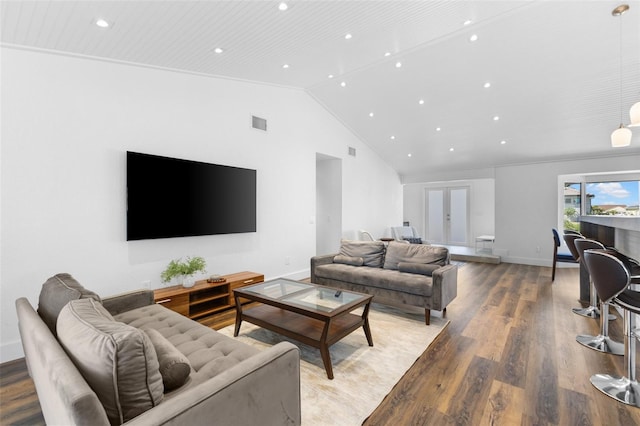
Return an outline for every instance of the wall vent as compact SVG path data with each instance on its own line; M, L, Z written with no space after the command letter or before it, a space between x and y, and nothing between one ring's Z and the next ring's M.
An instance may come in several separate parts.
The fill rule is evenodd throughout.
M356 154L356 149L353 147L348 147L348 153L350 156L354 156L355 158Z
M252 116L252 128L260 130L267 131L267 120L256 116Z

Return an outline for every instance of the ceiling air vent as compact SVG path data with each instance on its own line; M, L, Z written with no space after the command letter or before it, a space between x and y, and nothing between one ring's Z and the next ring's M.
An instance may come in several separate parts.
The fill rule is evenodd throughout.
M348 153L350 156L354 156L355 158L356 154L356 149L353 147L348 147Z
M252 116L252 128L260 130L267 131L267 120L256 116Z

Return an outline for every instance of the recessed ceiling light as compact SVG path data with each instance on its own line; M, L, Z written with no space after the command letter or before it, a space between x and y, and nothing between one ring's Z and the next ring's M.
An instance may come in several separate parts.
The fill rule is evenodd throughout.
M329 79L333 79L334 77L334 75L333 74L329 74L328 77Z
M486 82L484 85L484 88L488 88L491 87L491 83L490 82Z
M348 33L345 35L345 39L348 40L350 40L352 38L352 34Z
M95 25L96 25L101 28L108 28L112 25L109 22L104 19L100 18L95 21Z
M442 128L438 127L437 126L436 131L440 132L438 131L441 131L441 129Z
M451 152L455 151L454 150L454 148L452 147L448 150Z
M385 52L384 56L387 57L388 57L392 54L389 52Z
M500 145L505 145L506 143L505 139L504 141L503 139L500 143L502 144Z
M478 36L475 34L474 34L470 36L469 40L472 42L474 42L478 40Z
M224 52L224 49L219 47L216 47L214 50L214 51L216 54L220 54Z
M409 152L408 157L412 157L412 154L410 153Z
M390 138L391 140L395 140L395 136L393 134Z
M344 81L340 83L341 87L346 87L347 83L346 85L346 81L345 83Z
M373 117L374 115L373 111L372 113L371 111L369 114L369 117Z
M420 99L418 103L421 105L423 105L425 101L422 99Z
M284 69L288 69L289 68L289 64L283 64L282 68Z
M400 62L396 62L395 66L396 68L400 68L402 67L402 63Z
M501 118L498 116L494 116L493 119L495 121L497 121Z
M468 19L469 20L464 21L463 25L466 26L470 25L472 22L472 21Z
M282 11L286 11L288 9L288 5L284 2L281 2L278 7L279 10Z

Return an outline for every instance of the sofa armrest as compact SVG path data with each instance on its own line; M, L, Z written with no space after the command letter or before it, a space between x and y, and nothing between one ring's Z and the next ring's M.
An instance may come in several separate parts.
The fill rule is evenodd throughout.
M89 386L56 339L26 298L20 298L15 301L18 320L18 325L29 374L33 379L42 413L47 424L67 425L68 424L104 426L108 426L109 422L106 413L97 396Z
M315 273L315 268L318 266L329 264L333 263L333 258L339 254L338 253L331 254L316 256L312 257L310 262L311 276L311 283L317 283Z
M102 299L103 306L111 315L115 315L141 307L151 305L155 303L154 294L153 290L143 289L139 290L136 290L108 297Z
M282 342L263 351L216 376L163 402L158 406L130 420L124 425L198 425L202 424L239 425L300 425L301 421L299 348L288 342Z
M433 309L438 310L443 310L457 295L457 278L458 266L449 264L435 270L432 275L432 279L433 291L432 295L433 305Z

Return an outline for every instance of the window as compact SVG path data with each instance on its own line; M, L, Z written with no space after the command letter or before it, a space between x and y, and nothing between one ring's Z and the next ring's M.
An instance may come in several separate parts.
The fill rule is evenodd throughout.
M574 230L579 231L580 227L579 222L579 217L581 213L581 183L567 183L564 184L564 229Z
M640 181L611 181L609 182L592 182L586 184L585 193L585 198L586 202L585 207L586 214L591 215L633 216L640 216L639 212L640 196L639 198Z

